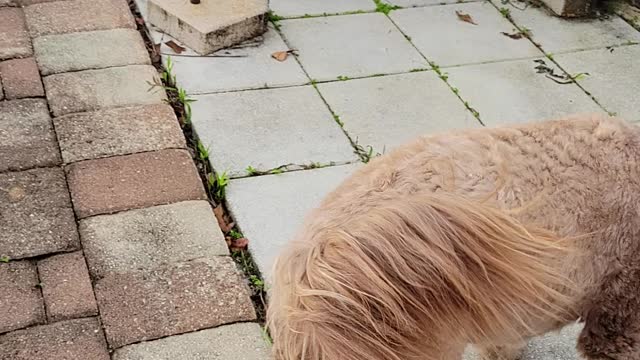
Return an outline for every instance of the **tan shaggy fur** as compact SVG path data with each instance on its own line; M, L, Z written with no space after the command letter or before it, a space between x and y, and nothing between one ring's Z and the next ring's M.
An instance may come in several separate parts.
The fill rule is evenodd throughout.
M275 360L458 360L467 344L476 344L487 359L514 359L527 338L560 328L578 319L586 322L577 347L589 359L640 360L640 249L640 129L621 121L597 116L579 116L569 119L517 126L457 132L422 138L374 160L350 177L307 217L306 224L275 264L267 320L273 338Z

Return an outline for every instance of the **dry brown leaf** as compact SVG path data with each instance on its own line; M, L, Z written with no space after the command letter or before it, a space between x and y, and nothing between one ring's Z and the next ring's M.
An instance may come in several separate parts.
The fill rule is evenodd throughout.
M248 239L243 237L244 238L234 239L231 241L231 245L230 247L234 250L242 250L247 248L248 246Z
M288 51L279 51L271 54L271 57L281 62L282 62L286 60L290 52Z
M139 17L136 17L135 20L138 25L144 25L145 23L144 19Z
M478 25L469 14L466 14L460 11L456 11L456 14L459 20L465 22L475 25Z
M523 34L521 32L509 33L505 32L501 32L503 35L516 40L521 39L523 38Z
M172 40L165 42L165 46L166 45L172 49L176 54L181 54L184 50L185 52L186 48L179 45Z

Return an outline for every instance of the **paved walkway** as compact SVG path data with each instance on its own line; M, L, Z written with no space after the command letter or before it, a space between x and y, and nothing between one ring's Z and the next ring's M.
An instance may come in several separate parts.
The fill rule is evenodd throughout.
M188 49L178 55L164 43L172 38L154 30L153 37L161 46L163 61L171 58L179 83L193 98L193 121L197 134L210 151L213 168L233 176L227 191L227 202L244 235L250 239L250 250L267 279L272 261L300 224L305 213L360 164L360 160L376 153L387 151L417 135L467 127L477 127L537 120L579 112L606 112L640 122L640 103L632 99L640 90L640 33L618 15L578 21L559 20L543 10L519 2L430 0L389 0L402 9L369 0L271 0L272 22L262 44L217 52L217 57L200 57ZM579 326L535 341L528 351L527 359L576 359L575 339ZM273 59L272 53L295 50L284 62ZM250 176L258 172L280 172L284 164L285 174ZM142 10L146 0L137 0Z
M263 340L245 280L232 261L172 109L165 104L165 92L148 86L158 78L125 0L0 0L0 289L0 360L81 359L148 360L185 359L268 360L268 346ZM215 57L194 57L190 50L177 55L165 44L170 38L155 31L165 62L171 56L179 84L193 96L193 125L209 152L214 169L231 174L226 202L266 277L272 261L311 207L368 157L390 149L416 135L463 127L476 127L539 119L580 111L614 112L632 121L640 121L640 104L631 99L640 89L640 34L619 17L575 22L560 21L536 8L479 2L444 4L431 0L394 0L403 10L365 0L271 0L275 16L263 43L219 52ZM545 338L532 345L527 359L576 359L572 346L577 329ZM295 48L296 55L279 62L271 54ZM250 177L261 171L278 174Z
M172 107L165 103L166 93L160 88L148 89L158 77L126 0L0 0L0 211L0 360L133 360L184 359L259 360L268 358L269 348L262 335L247 283L230 256Z

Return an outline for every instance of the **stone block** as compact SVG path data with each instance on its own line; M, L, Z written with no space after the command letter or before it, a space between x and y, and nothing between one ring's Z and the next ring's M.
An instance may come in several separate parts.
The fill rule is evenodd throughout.
M47 316L50 322L93 316L97 315L98 311L93 290L86 263L82 251L57 255L38 261L38 271L42 287L42 291L47 311Z
M214 216L210 204L206 201L186 201L178 203L122 212L117 214L97 216L81 220L79 229L89 268L94 279L99 279L110 273L124 273L136 270L150 270L166 264L188 261L203 257L211 258L217 256L229 254L226 242Z
M41 293L39 287L38 274L34 263L30 261L12 261L8 263L0 263L0 304L0 333L11 331L33 325L44 323L46 320L44 306ZM1 351L0 358L6 355L5 349L0 346Z
M70 114L55 118L54 121L64 163L70 163L82 160L94 159L117 155L123 155L172 148L186 148L184 136L172 108L166 104L152 104L128 107L107 109L90 112Z
M41 99L23 99L0 102L0 160L0 172L10 170L22 170L37 167L53 166L59 164L61 161L56 138L46 102Z
M0 255L5 255L12 259L18 259L43 255L50 253L77 250L80 246L77 231L64 174L60 168L41 168L19 172L12 172L0 174L0 237Z
M97 282L95 289L108 342L113 349L136 342L155 339L171 335L204 329L230 323L255 320L255 311L249 296L249 290L242 278L233 260L229 257L218 257L210 259L203 259L177 264L173 264L153 270L108 275Z
M203 200L207 199L202 183L191 157L187 151L171 149L95 160L91 160L75 163L68 167L68 181L76 214L80 218L96 215L113 213L121 211L178 202L188 200Z
M113 107L153 104L161 103L166 100L166 94L163 88L153 84L160 84L159 76L155 68L149 65L131 65L129 66L58 74L47 76L43 80L51 110L55 117L71 113L90 111Z
M268 0L202 0L197 6L189 1L177 0L148 0L148 21L170 35L176 38L200 54L208 54L220 49L234 45L262 34L266 31L268 6Z
M32 55L32 50L31 43L25 22L24 14L22 9L13 7L4 7L0 9L0 60L27 57Z
M16 99L30 97L44 97L44 91L40 76L39 70L34 58L26 58L24 59L14 59L5 61L0 63L0 73L2 77L2 84L4 88L5 95L7 99Z
M48 75L57 73L133 65L141 65L150 64L150 59L144 43L138 31L131 29L112 29L114 30L94 31L56 35L49 35L36 38L33 43L34 53L43 75Z

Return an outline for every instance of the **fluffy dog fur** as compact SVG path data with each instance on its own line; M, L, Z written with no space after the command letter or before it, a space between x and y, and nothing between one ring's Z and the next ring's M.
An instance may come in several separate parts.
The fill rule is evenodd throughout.
M580 318L585 324L577 346L587 359L640 360L640 170L640 129L622 121L594 116L585 116L514 127L475 130L425 137L372 161L348 179L308 216L305 226L275 264L267 322L274 340L274 352L276 360L459 360L467 343L480 347L486 359L515 359L527 338L560 328Z

